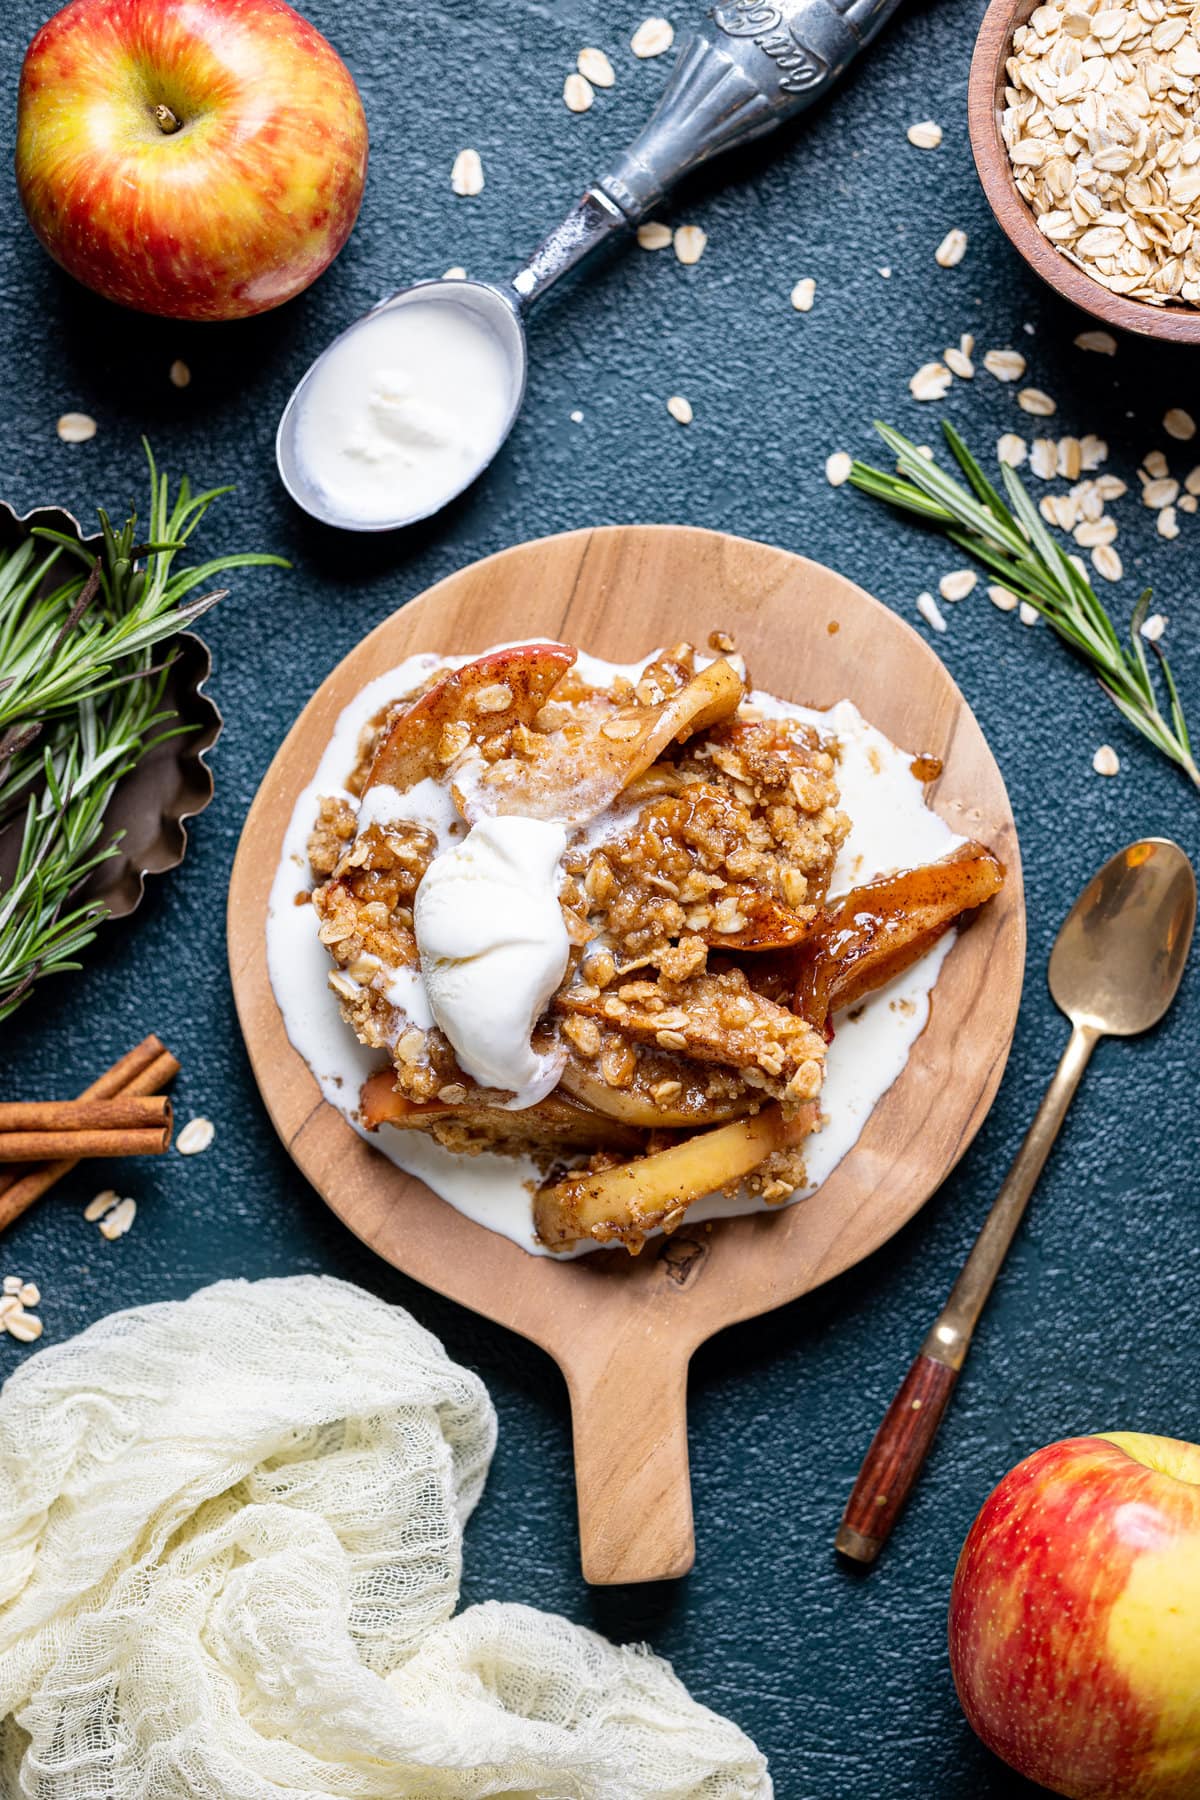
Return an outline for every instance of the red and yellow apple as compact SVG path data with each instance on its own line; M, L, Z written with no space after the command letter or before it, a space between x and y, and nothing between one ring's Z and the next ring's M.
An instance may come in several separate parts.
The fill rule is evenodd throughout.
M193 320L224 320L266 311L305 289L335 258L354 226L364 187L368 146L365 116L354 80L331 45L283 0L72 0L36 33L25 56L19 90L16 166L19 192L34 231L48 252L77 279L109 299L145 312Z
M1069 1439L1032 1454L1007 1475L987 1500L967 1538L954 1576L949 1622L951 1666L966 1717L986 1744L1022 1774L1073 1800L1196 1800L1200 1793L1200 1446L1154 1435L1117 1433Z

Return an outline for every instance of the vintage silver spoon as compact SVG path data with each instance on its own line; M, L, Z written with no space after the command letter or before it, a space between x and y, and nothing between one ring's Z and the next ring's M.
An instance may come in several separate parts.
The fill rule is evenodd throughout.
M1164 1016L1178 990L1193 938L1197 903L1196 877L1184 852L1171 840L1154 838L1136 841L1108 861L1079 896L1058 934L1048 966L1051 996L1073 1024L1070 1038L1044 1099L949 1297L881 1424L864 1461L835 1540L837 1551L858 1562L872 1564L884 1545L929 1452L985 1304L1096 1043L1105 1035L1130 1036L1146 1031Z
M525 316L533 304L563 275L602 242L642 221L681 177L723 150L747 143L809 107L825 93L891 14L900 0L721 0L703 25L683 41L662 100L644 130L505 285L469 280L420 281L388 297L335 339L299 383L281 417L276 440L277 465L286 489L302 508L324 522L347 529L375 531L394 529L441 509L488 466L511 429L523 398L527 359ZM499 432L456 486L432 504L370 522L345 515L304 471L298 451L298 421L305 391L324 358L382 310L404 307L416 300L469 309L489 328L503 350L508 372L508 407Z

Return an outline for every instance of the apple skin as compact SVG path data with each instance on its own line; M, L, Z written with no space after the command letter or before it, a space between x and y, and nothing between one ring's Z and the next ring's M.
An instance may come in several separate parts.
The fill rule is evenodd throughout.
M82 283L115 302L148 313L190 320L223 320L257 314L281 304L308 286L338 255L356 220L365 181L368 145L366 121L355 82L335 50L283 0L73 0L37 32L26 54L19 88L16 169L19 192L31 225L49 254ZM164 133L153 110L162 103L181 120L178 130Z
M1068 1439L1025 1458L992 1492L967 1537L954 1577L949 1618L950 1659L958 1694L969 1722L987 1745L1022 1774L1073 1800L1196 1800L1200 1793L1200 1445L1142 1434L1117 1433Z

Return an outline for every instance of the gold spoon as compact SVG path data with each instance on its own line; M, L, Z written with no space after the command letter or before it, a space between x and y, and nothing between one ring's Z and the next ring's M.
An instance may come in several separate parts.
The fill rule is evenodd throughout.
M985 1304L1094 1047L1104 1035L1131 1036L1149 1029L1165 1015L1179 986L1193 936L1196 917L1196 879L1185 853L1169 839L1137 840L1107 862L1080 895L1059 932L1049 963L1049 988L1056 1003L1072 1022L1071 1036L1044 1099L949 1297L881 1424L864 1460L835 1541L837 1551L861 1563L872 1564L886 1541L929 1452Z

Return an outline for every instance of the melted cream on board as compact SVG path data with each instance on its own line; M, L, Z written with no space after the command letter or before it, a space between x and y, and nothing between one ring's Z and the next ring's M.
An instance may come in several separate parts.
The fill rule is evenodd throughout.
M473 1157L454 1155L424 1133L383 1129L367 1135L357 1116L362 1083L380 1064L380 1054L360 1045L343 1019L327 980L333 965L318 938L315 912L294 899L311 881L306 848L320 796L348 795L343 782L356 761L360 731L383 707L421 685L435 668L458 667L474 658L422 653L374 680L343 710L312 781L298 797L285 837L268 908L267 953L271 982L291 1043L308 1064L324 1096L371 1145L471 1219L511 1239L532 1254L547 1254L533 1237L531 1187L540 1177L531 1159L486 1153ZM821 713L755 690L747 699L765 715L798 719L836 734L842 744L838 775L842 805L853 825L834 867L830 898L893 870L937 859L964 840L925 805L923 786L912 773L913 754L894 745L846 700ZM820 1101L825 1124L806 1144L807 1184L785 1204L794 1204L815 1192L856 1142L872 1110L902 1071L929 1017L932 990L955 935L949 932L924 958L837 1022ZM403 798L403 817L421 817L445 849L466 833L443 787L426 781ZM427 1025L432 1017L419 973L393 971L389 995L415 1024ZM758 1198L715 1195L689 1208L688 1219L708 1219L770 1209ZM575 667L589 682L606 685L618 673L637 678L646 664L615 665L581 654ZM364 801L359 818L397 816L399 795L376 788ZM575 1255L600 1247L588 1242Z

